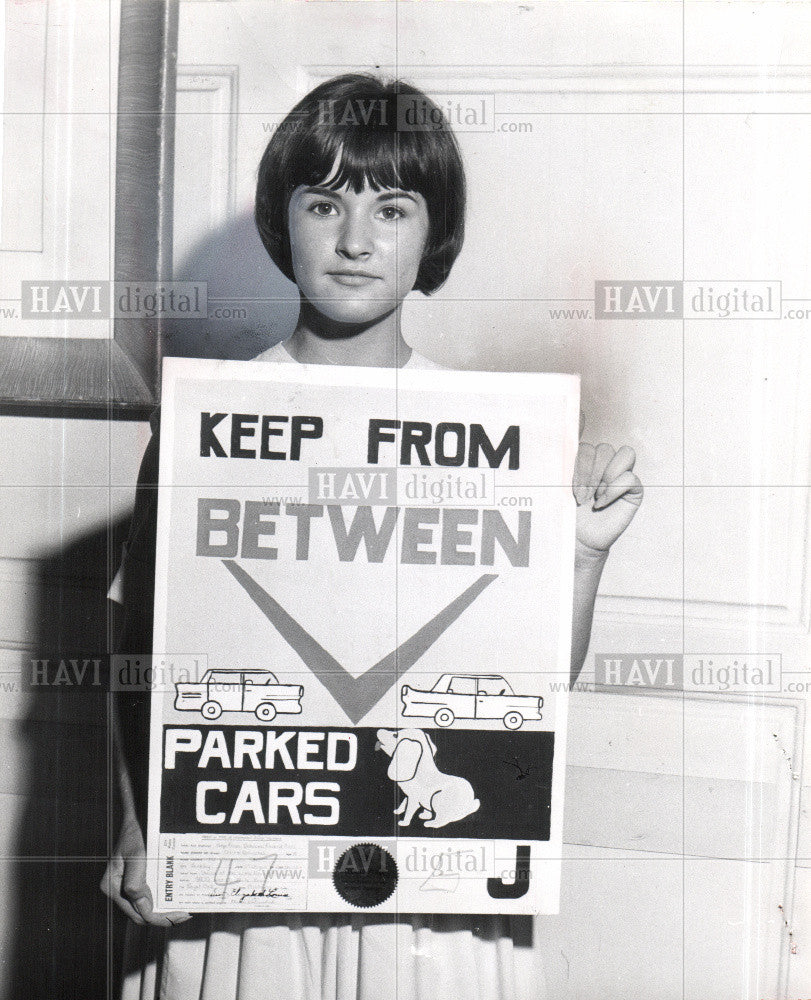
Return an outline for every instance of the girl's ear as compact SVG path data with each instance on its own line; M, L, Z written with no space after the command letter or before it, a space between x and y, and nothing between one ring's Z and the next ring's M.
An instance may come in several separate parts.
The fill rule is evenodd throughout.
M416 773L423 751L421 746L417 741L410 739L402 739L398 743L393 754L387 773L390 779L396 782L408 781L412 779Z

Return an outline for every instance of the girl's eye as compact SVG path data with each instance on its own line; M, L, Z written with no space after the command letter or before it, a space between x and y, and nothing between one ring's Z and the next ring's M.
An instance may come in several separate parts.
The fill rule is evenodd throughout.
M319 216L325 217L337 213L335 206L329 202L316 202L310 206L309 211Z
M390 206L384 206L380 211L381 217L386 221L396 221L404 217L405 213L403 210L398 207L392 205Z

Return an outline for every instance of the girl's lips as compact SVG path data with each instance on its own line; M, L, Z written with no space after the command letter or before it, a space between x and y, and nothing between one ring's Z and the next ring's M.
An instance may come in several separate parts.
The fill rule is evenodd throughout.
M367 284L376 280L380 280L376 276L362 272L358 273L344 272L329 272L329 275L333 280L342 285L353 287Z

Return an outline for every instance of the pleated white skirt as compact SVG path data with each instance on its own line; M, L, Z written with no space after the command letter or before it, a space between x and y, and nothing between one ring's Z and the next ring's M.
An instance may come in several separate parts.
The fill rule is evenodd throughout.
M542 1000L547 995L538 947L533 947L531 918L426 915L392 918L358 915L274 916L240 914L236 915L200 915L166 932L129 925L122 1000L374 1000Z

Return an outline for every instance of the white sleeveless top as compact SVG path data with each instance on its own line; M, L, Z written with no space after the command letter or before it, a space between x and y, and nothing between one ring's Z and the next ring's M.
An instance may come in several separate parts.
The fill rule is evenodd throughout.
M269 361L287 363L297 363L282 342L275 345L256 357L254 361L264 362ZM403 369L441 370L450 370L445 367L430 360L412 349L411 354L407 362L400 367Z

